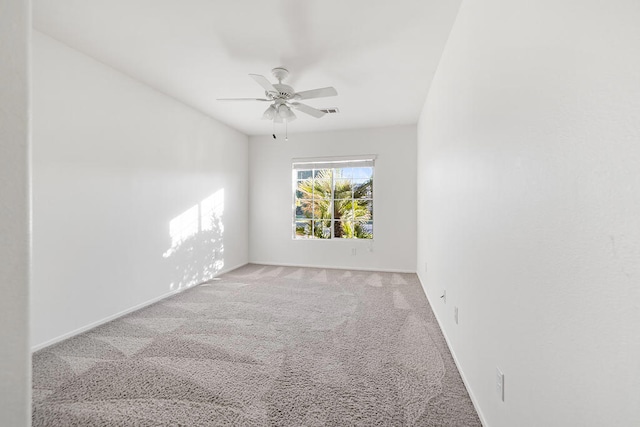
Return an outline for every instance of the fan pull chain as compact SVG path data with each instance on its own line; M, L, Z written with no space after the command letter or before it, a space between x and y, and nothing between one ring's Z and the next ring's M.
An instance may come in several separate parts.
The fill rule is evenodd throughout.
M285 141L288 141L288 120L285 120Z

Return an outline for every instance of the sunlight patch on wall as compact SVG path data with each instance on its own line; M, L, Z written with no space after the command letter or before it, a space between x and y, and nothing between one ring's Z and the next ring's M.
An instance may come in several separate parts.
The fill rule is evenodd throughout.
M171 241L171 247L162 255L165 259L170 260L173 277L169 289L174 290L195 285L211 279L224 267L224 246L223 242L224 226L223 222L224 206L224 189L220 189L174 218L169 223L169 233Z
M200 209L201 213L200 218L200 227L201 231L213 230L216 226L220 227L220 231L224 232L224 226L221 221L218 225L216 220L222 217L224 210L224 189L222 189L205 199L200 204Z
M168 250L171 251L185 240L199 231L200 205L195 205L186 211L170 221L170 232L172 248Z

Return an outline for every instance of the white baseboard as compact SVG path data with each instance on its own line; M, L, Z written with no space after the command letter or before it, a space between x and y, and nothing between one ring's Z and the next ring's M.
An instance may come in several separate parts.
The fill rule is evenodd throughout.
M483 427L490 427L484 416L476 398L467 380L456 355L453 349L436 311L428 296L425 286L419 274L417 274L424 293L432 311L433 312L439 327L445 339L445 341L460 375L474 407L478 415Z
M172 291L166 293L146 301L124 310L74 330L42 343L36 345L31 348L32 353L58 343L65 340L83 333L109 322L116 319L170 297L177 294L209 282L212 279L208 279L207 281ZM246 263L232 267L223 269L216 273L213 277L226 273L246 265Z
M367 271L385 272L396 273L416 273L416 270L399 270L379 268L359 267L346 267L326 265L312 265L302 264L282 263L278 263L255 261L249 261L250 264L273 266L288 267L311 268L318 268L329 269L344 270Z

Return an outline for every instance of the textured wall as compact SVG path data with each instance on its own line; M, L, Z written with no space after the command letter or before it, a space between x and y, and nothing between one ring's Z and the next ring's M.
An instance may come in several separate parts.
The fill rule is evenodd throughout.
M487 425L493 426L637 426L640 415L640 155L640 3L635 0L591 1L526 1L485 0L463 2L419 122L418 163L418 261L420 277ZM504 371L506 400L500 403L495 390L495 367ZM454 322L453 309L459 307L459 325ZM443 289L447 291L446 304L439 298Z
M32 345L38 346L172 292L208 279L216 273L245 264L248 260L248 137L40 33L34 32L33 179L33 250Z
M0 301L0 426L19 426L30 425L30 353L28 348L29 276L29 83L28 35L30 30L30 1L2 0L0 4L0 206L0 287L2 294Z
M415 258L416 238L415 234L416 192L416 130L415 126L398 126L398 127L291 135L288 142L268 136L250 138L250 213L251 235L250 258L252 262L295 265L406 271L415 272ZM291 158L373 154L377 155L374 176L374 241L349 239L339 240L292 240L292 199ZM356 249L356 256L352 255L352 249Z

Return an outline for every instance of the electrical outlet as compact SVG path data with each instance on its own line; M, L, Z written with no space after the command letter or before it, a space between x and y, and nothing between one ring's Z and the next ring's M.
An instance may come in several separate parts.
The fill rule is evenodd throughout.
M500 400L504 402L505 398L504 389L504 375L500 370L499 368L496 368L496 391Z
M454 319L456 324L458 324L458 307L454 307Z
M351 255L355 256L357 251L356 248L352 248L351 253Z

